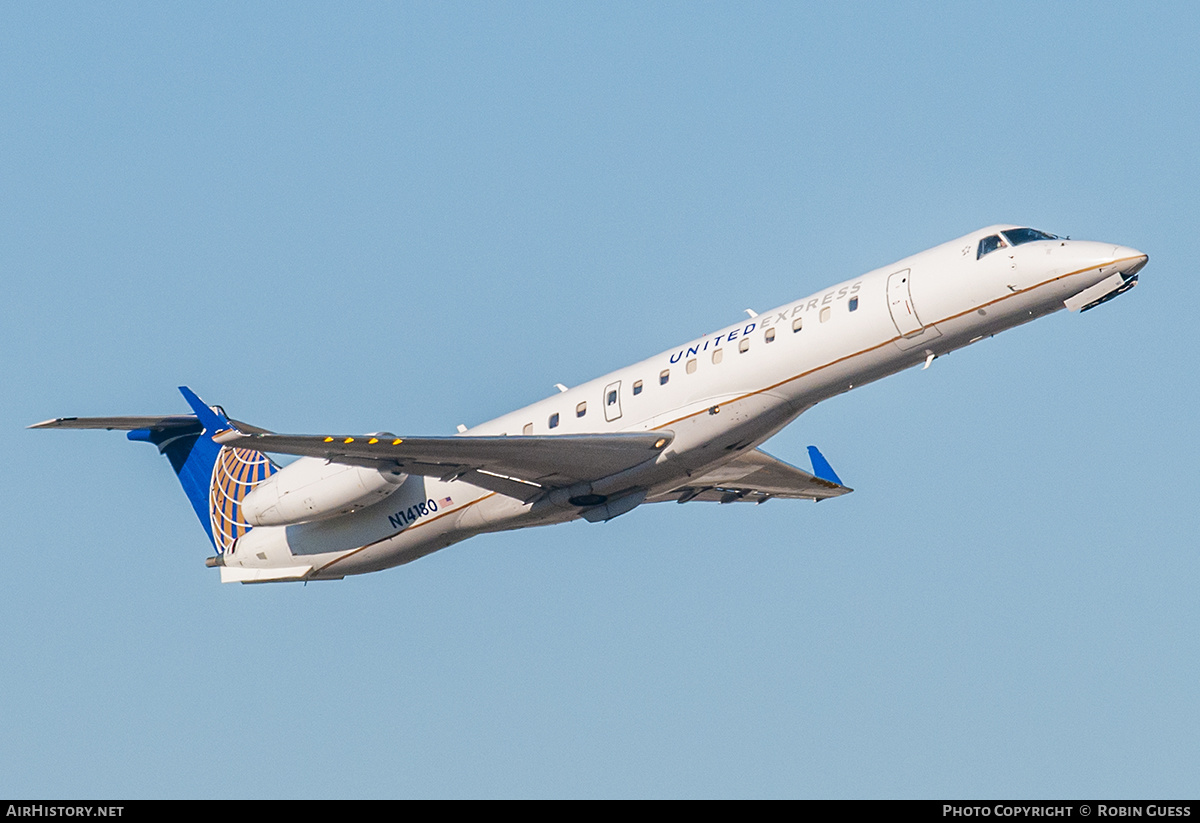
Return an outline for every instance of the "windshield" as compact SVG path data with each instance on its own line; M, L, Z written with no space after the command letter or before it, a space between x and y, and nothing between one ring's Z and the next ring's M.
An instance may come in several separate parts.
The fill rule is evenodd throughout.
M1055 240L1060 239L1053 235L1031 228L1018 228L1006 230L1003 233L1013 246L1021 245L1030 242L1044 240Z
M991 235L980 241L977 252L977 259L980 259L987 254L1007 245L1000 235Z

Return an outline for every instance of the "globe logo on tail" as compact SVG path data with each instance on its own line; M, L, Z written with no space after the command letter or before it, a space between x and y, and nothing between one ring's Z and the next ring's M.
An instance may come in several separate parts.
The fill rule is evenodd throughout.
M253 527L241 520L240 501L254 488L277 471L276 467L264 453L249 449L222 447L214 463L209 497L211 529L213 540L218 552L223 554L231 549L235 541Z

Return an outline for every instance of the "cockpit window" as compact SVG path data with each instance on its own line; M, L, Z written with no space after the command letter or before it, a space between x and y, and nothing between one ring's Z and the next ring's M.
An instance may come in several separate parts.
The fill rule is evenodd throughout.
M1005 247L1007 245L1003 239L998 235L991 235L980 241L977 254L977 259L981 259L984 256L997 249Z
M1014 247L1030 242L1042 240L1053 240L1060 239L1055 236L1032 228L1017 228L1004 231L1004 235Z

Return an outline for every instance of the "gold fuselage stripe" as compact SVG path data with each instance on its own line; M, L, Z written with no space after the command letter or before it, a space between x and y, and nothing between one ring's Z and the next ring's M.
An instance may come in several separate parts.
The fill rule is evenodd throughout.
M351 550L335 558L314 571L310 576L318 574L339 562L353 556L358 553L425 525L431 524L445 516L462 511L497 494L496 492L490 492L477 499L441 513L434 517L405 528L356 549Z
M922 329L948 322L1044 286L1094 269L1098 269L1137 259L1139 257L1128 257L1101 264L1088 267L1052 278L1024 289L1017 291L950 316L924 324ZM771 391L776 388L864 354L883 348L903 338L901 334L884 342L836 359L758 390L753 391L724 402L732 403ZM705 408L652 428L656 431L690 418L708 412Z
M922 328L948 322L997 304L1063 279L1090 271L1138 259L1138 257L1128 257L1081 269L1061 275L946 317L926 324ZM881 343L841 357L757 390L738 396L724 403L732 403L764 393L796 380L803 378L835 365L885 347L903 338L902 334ZM421 522L339 556L312 572L310 576L319 574L339 562L394 538L398 535L432 523L447 515L462 511L496 495L496 492L490 492L480 498ZM705 408L654 427L652 431L660 430L690 418L708 412Z

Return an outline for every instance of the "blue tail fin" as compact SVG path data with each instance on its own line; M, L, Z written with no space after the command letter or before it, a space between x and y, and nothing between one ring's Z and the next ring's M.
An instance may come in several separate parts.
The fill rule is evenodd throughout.
M249 491L278 470L265 454L250 449L224 447L212 441L212 435L232 427L223 410L208 407L187 386L180 389L195 414L157 420L154 425L128 430L127 439L154 443L168 459L217 553L222 554L230 549L234 541L252 528L240 517L240 502Z

